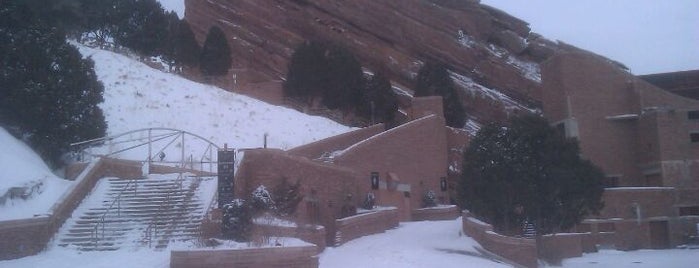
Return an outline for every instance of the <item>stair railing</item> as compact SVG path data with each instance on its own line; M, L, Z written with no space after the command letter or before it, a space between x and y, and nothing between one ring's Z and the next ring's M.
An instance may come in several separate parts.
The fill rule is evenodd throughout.
M91 238L94 244L95 249L99 241L104 240L105 231L106 225L105 217L113 210L116 204L117 216L120 217L121 202L121 198L124 193L128 190L129 186L134 185L134 197L137 193L137 186L138 182L136 178L128 181L126 185L120 190L117 196L110 204L105 211L100 217L98 222L95 225L91 233ZM101 235L100 232L100 227L101 225Z

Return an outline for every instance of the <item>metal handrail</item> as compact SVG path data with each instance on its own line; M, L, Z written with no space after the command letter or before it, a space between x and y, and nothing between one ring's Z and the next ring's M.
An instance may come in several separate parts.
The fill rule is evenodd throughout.
M120 217L120 206L122 194L128 190L129 187L133 182L134 186L134 197L137 193L137 183L138 185L137 179L133 179L128 181L126 185L120 190L116 198L111 202L109 206L101 216L99 221L95 225L91 233L91 237L94 243L94 247L97 248L97 242L104 239L105 225L106 225L105 218L109 212L111 212L116 203L117 209L117 216ZM100 224L102 227L101 232L101 236L98 235Z
M151 223L149 223L145 230L144 239L148 241L148 246L151 247L153 238L157 236L158 230L158 224L163 213L165 207L170 205L171 201L171 191L167 191L165 197L165 202L161 203L158 209L155 217ZM182 187L183 175L184 174L180 173L175 183L181 189Z

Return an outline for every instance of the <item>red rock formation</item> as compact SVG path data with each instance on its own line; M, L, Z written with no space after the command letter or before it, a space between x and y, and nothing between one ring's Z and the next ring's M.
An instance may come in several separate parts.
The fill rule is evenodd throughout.
M462 99L470 116L484 122L502 118L503 113L537 107L542 94L538 64L560 48L557 44L531 33L527 23L494 8L482 5L476 0L358 0L348 1L326 0L186 0L186 18L192 26L198 40L202 43L209 26L218 25L227 35L233 52L234 68L245 70L248 81L254 82L283 79L286 75L286 67L294 48L306 40L328 41L339 44L351 50L369 70L386 70L394 82L411 87L417 71L425 61L439 61L447 64L456 76L467 78L467 83L457 83L462 90ZM505 94L493 94L488 89Z

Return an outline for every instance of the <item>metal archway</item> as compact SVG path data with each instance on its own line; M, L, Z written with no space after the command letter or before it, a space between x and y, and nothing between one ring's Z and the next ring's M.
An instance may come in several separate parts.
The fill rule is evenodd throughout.
M150 164L168 165L204 171L214 172L217 161L217 152L220 147L208 139L196 134L183 130L171 128L145 128L130 131L115 135L78 142L72 144L75 159L79 161L88 161L95 157L103 156L129 160L139 161Z

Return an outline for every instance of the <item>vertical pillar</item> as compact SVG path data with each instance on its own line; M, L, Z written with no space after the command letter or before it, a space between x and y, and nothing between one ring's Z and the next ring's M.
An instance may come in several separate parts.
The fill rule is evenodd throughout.
M234 198L234 178L235 156L235 150L227 148L227 145L224 145L224 149L218 151L218 208L222 208L226 204L232 202Z

